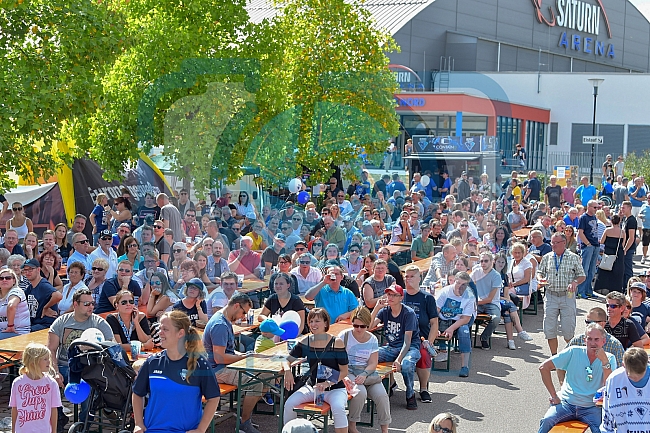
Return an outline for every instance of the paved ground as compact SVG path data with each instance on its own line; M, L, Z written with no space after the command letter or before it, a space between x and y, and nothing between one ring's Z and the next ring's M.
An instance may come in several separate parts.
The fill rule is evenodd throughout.
M474 349L471 360L470 377L459 379L460 355L452 353L451 372L433 372L430 381L433 404L420 404L417 411L406 411L404 387L398 375L399 389L391 399L392 422L389 432L425 433L433 416L442 411L449 411L459 416L461 420L459 432L474 433L496 432L503 433L536 432L541 418L548 407L548 395L541 382L537 368L550 354L542 333L542 308L537 316L524 314L523 326L535 340L528 342L516 339L517 351L507 350L505 335L493 336L491 351ZM578 300L578 327L576 332L584 332L584 316L592 306L604 304L604 297L597 300ZM273 433L277 431L277 418L266 415L255 415L253 420L260 425L261 433ZM4 387L0 391L0 420L10 415L8 404L9 395L8 382L3 382ZM234 432L234 417L225 421L216 428L220 432ZM373 429L360 427L360 432L378 431L378 426ZM646 268L639 265L636 269Z

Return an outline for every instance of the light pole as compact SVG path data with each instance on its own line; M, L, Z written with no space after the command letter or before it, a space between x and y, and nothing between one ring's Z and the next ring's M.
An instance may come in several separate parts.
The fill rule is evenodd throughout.
M596 132L596 108L598 92L599 85L604 81L604 79L594 78L587 79L593 87L593 107L592 130L592 136L595 136ZM594 185L593 184L594 161L595 153L595 141L592 141L591 150L590 178L590 184Z

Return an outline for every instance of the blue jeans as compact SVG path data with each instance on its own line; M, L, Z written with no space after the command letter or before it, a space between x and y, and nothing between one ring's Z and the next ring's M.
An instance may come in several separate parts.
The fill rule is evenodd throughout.
M469 323L461 326L455 331L455 334L458 339L459 347L459 351L462 353L471 353L472 346L471 339L471 328L475 318L471 318ZM439 320L439 331L442 333L456 321L452 320Z
M577 294L582 296L593 295L592 281L594 277L596 269L597 260L599 256L599 246L595 246L591 245L587 246L583 245L581 248L582 264L586 277L585 281L578 286Z
M415 394L414 387L414 379L416 364L419 360L421 356L419 348L419 342L418 340L417 345L413 344L410 346L408 351L401 363L401 371L406 388L406 397L409 398ZM401 351L402 347L397 347L383 346L379 348L379 362L392 362L397 359Z
M544 417L540 422L540 427L537 433L548 433L556 424L567 421L576 420L588 424L592 433L596 433L600 432L601 416L601 409L595 406L587 407L582 407L573 405L563 401L559 404L550 406Z
M487 304L479 305L477 309L478 313L487 314L491 315L491 320L485 328L480 338L482 342L483 341L487 342L492 335L496 328L499 324L501 315L501 309L494 304Z
M79 416L79 420L84 423L89 409L90 398L88 398L83 402L81 404L81 410ZM62 377L64 382L64 386L68 384L69 378L69 365L63 365L59 364L58 369L59 367L59 373ZM58 407L59 417L63 416L63 407Z

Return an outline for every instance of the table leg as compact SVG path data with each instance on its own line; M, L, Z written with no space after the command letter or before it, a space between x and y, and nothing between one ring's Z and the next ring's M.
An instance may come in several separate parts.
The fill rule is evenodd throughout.
M280 399L279 414L278 433L282 433L282 429L284 425L283 414L285 403L285 393L284 378L284 374L281 374L280 385Z
M240 431L241 418L242 404L242 397L243 393L242 386L242 376L243 372L239 370L238 374L237 405L237 412L236 427L235 431L238 432Z

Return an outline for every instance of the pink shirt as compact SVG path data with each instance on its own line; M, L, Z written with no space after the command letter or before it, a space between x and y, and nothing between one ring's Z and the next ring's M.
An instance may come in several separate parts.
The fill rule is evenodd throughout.
M51 433L51 426L50 422L52 410L58 407L62 406L59 389L58 385L54 379L49 376L45 376L38 380L33 380L25 375L21 375L12 383L9 407L17 407L17 415L15 427L15 432L26 433Z
M253 251L245 257L244 256L237 266L230 266L231 271L237 274L245 274L243 275L253 274L254 269L260 266L261 256L258 252ZM241 250L230 251L228 262L229 264L239 257Z
M574 195L576 188L572 186L570 188L566 186L562 188L562 196L564 201L570 203L570 204L574 204Z

